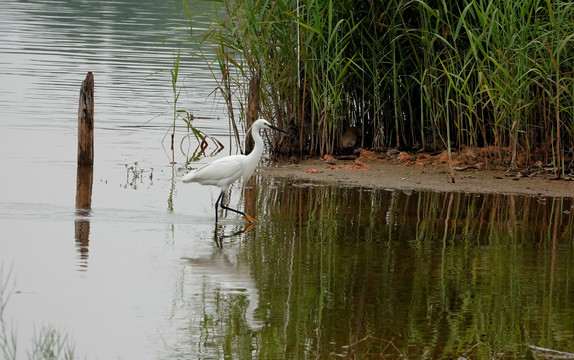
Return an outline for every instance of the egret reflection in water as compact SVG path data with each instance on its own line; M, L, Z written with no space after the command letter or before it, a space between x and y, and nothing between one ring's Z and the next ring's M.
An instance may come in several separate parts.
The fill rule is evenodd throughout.
M244 312L245 316L245 322L252 331L257 331L266 323L256 315L256 311L259 306L259 291L249 269L244 265L233 263L221 248L216 248L212 254L208 257L183 258L184 264L191 267L191 271L196 279L201 279L204 283L200 288L196 288L198 292L196 295L208 288L215 293L220 292L224 298L234 297L243 298L247 301ZM245 302L240 301L238 306L244 306Z

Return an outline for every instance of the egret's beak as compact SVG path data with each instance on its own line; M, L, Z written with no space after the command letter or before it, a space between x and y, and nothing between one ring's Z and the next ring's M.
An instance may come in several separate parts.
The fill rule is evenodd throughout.
M269 125L269 128L283 133L286 134L288 133L282 129L272 125Z

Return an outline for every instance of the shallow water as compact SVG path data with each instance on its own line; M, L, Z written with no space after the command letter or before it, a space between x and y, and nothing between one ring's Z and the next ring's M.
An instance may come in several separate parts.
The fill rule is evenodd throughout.
M572 352L574 336L574 314L572 281L573 199L541 199L517 196L387 191L375 191L368 189L280 184L269 196L274 200L261 200L259 207L271 218L258 231L254 247L260 250L260 259L267 262L271 268L262 270L262 289L267 289L280 310L267 312L279 315L284 343L292 357L337 356L356 358L384 355L414 358L455 358L462 356L489 358L495 354L509 356L530 354L526 344ZM286 240L278 246L275 240L282 233ZM283 292L281 301L272 295Z
M225 214L216 229L213 206L218 190L180 182L185 155L176 151L174 166L168 143L162 142L172 119L170 72L148 75L172 65L174 48L160 45L181 12L181 1L113 2L61 2L0 1L0 5L0 251L1 278L9 297L3 316L10 330L17 331L18 357L24 359L41 327L51 327L68 336L79 358L95 359L284 358L451 358L536 357L529 344L574 354L573 199L394 191L335 186L275 179L259 174L252 183L231 189L229 203L257 217L261 224L251 229L233 213ZM185 60L182 100L199 117L194 124L227 145L218 157L230 152L224 108L208 96L215 86L202 62L188 56ZM78 175L76 164L76 130L79 87L87 71L94 71L96 87L95 165L92 173ZM89 203L78 201L77 181L94 178ZM186 134L177 129L178 143ZM196 24L206 19L198 11Z

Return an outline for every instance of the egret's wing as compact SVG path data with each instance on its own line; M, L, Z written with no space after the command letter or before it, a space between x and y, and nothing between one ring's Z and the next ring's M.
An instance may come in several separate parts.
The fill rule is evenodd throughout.
M183 182L196 182L207 185L225 186L237 180L242 174L242 155L235 155L219 159L190 172L183 177Z

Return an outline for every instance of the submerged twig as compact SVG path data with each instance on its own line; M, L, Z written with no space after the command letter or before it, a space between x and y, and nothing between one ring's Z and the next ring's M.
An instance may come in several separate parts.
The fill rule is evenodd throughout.
M544 357L548 359L574 359L574 353L570 353L551 349L537 346L533 345L528 345L528 347L536 352L538 356L540 356Z
M392 340L387 340L370 335L366 335L366 336L359 340L358 340L351 344L343 346L343 348L347 349L355 346L361 343L370 339L373 340L377 341L381 343L386 343L386 345L382 351L384 352L390 346L396 350L402 356L404 356L404 353L394 344Z

